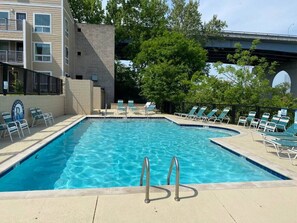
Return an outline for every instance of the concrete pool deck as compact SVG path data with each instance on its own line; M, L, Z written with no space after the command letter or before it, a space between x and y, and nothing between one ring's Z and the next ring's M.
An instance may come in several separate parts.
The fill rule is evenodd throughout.
M258 182L198 185L185 185L181 187L180 195L181 199L178 203L174 199L174 186L152 187L150 195L151 200L149 204L144 203L144 188L137 187L133 188L45 191L0 193L0 216L1 222L104 222L215 222L231 222L235 223L252 222L297 222L297 166L292 165L288 159L279 159L274 151L267 152L258 134L253 134L255 141L254 141L250 130L241 126L217 124L215 126L231 128L241 132L241 134L233 137L214 139L215 142L223 145L270 168L293 178L293 180L268 182ZM36 127L31 128L32 134L21 139L14 135L12 144L8 136L0 139L0 171L11 165L19 158L26 155L33 149L46 143L60 131L80 120L83 116L65 116L56 118L54 125L47 128L41 124ZM157 116L164 116L180 124L194 124L203 125L203 122L187 120L175 116L158 114Z

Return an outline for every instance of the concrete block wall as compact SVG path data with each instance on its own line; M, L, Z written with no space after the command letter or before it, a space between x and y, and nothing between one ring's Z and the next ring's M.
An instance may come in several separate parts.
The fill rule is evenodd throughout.
M65 113L68 114L74 115L76 114L80 114L85 115L92 114L93 108L93 82L89 80L75 80L68 78L65 81L65 91L66 96L65 101Z
M98 86L104 88L105 94L105 101L110 107L110 103L114 102L114 87L115 83L114 76L114 59L115 55L114 38L114 27L109 25L83 24L77 24L77 28L75 32L76 40L76 58L75 75L71 78L75 78L76 75L81 75L83 79L90 80L92 79L92 75L97 77L97 80L94 81L94 86ZM79 51L80 55L77 54Z
M25 115L25 119L30 123L31 123L32 119L29 109L32 107L38 107L44 112L52 112L54 117L60 116L65 114L64 106L65 100L65 96L63 95L8 95L6 96L0 95L0 114L3 112L11 112L12 108L12 106L15 100L21 100L24 106ZM1 116L0 121L2 124L3 120L1 114L0 116Z

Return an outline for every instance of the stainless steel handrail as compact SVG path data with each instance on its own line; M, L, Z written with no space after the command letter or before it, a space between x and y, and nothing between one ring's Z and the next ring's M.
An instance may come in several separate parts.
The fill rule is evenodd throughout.
M175 198L173 198L177 201L180 201L179 195L180 177L180 172L178 159L174 156L172 159L169 171L167 178L167 185L170 185L170 178L172 171L174 163L176 167L176 174L175 191Z
M143 181L144 171L146 168L146 184L145 199L145 203L149 203L150 202L149 195L150 179L150 166L149 159L146 157L145 156L142 167L142 171L140 181L140 186L143 186Z

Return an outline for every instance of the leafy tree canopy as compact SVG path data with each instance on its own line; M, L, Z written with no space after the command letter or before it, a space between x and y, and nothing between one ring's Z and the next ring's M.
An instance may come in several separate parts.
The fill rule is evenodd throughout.
M205 44L208 35L219 35L222 30L227 27L226 22L218 19L215 14L209 22L202 22L201 16L203 16L199 12L199 2L194 0L190 0L187 4L185 0L172 0L173 7L170 11L168 18L169 28L175 31L183 33L186 37L195 39L197 41L202 44Z
M102 8L102 1L100 0L69 0L69 3L72 10L72 14L74 18L77 22L81 23L100 24L103 22L104 18L104 11Z
M229 54L228 57L229 62L234 65L228 65L218 62L214 65L219 75L224 77L221 79L211 75L210 77L202 76L193 78L194 83L189 94L188 100L193 103L197 101L207 103L207 102L233 104L251 105L272 106L290 107L295 103L291 94L287 93L289 86L285 84L272 88L268 77L271 75L275 75L276 62L268 62L265 58L256 56L254 52L259 41L260 40L254 40L249 50L243 50L240 44L236 44L236 50L234 54Z
M156 37L142 43L140 52L135 58L134 62L141 75L141 90L143 96L161 105L165 102L180 102L186 99L187 94L191 87L192 82L191 80L193 76L200 76L206 63L206 51L198 44L193 40L187 39L183 34L175 32L165 32L162 36Z

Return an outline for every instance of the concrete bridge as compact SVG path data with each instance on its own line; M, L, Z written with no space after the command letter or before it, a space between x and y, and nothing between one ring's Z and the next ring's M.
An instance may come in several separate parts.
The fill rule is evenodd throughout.
M243 49L249 49L251 45L253 40L258 39L260 40L260 44L256 47L255 54L263 57L270 61L276 61L280 64L277 68L276 73L283 71L287 72L290 77L291 81L291 92L297 97L297 36L270 34L261 33L243 32L224 31L222 38L210 38L205 47L208 52L208 62L215 62L220 61L224 63L229 63L226 58L229 53L233 54L235 50L234 43L240 43ZM274 77L269 77L272 85Z
M260 43L255 51L255 54L266 58L270 61L277 61L279 65L276 73L283 71L287 72L290 77L291 81L291 92L297 97L297 36L287 35L270 34L262 33L245 32L227 31L223 31L223 37L217 37L209 38L209 40L205 46L205 48L208 52L208 62L215 62L220 61L224 63L229 63L226 58L229 53L234 53L235 49L234 44L236 43L240 43L243 49L249 49L251 45L253 40L258 39L260 40ZM129 42L120 44L116 48L116 54L119 58L124 59L125 54L122 54L121 48ZM272 85L274 77L269 77Z

